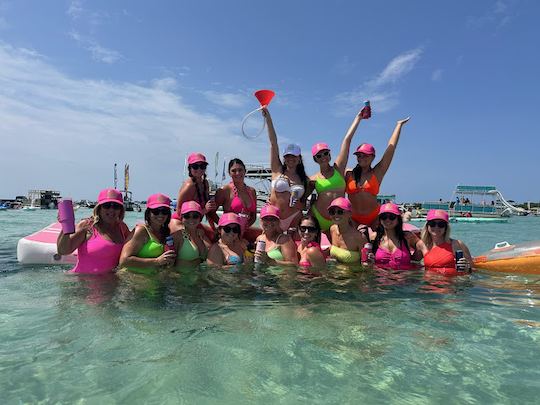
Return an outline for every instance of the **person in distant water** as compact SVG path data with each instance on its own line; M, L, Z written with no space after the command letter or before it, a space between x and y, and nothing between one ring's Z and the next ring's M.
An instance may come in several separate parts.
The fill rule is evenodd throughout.
M125 243L120 259L120 267L126 267L130 272L145 274L154 274L158 269L162 269L174 265L176 256L174 250L165 251L165 246L166 238L170 235L169 224L171 218L170 199L167 195L157 193L150 196L147 200L147 207L144 214L145 220L145 224L136 226L131 238Z
M97 204L94 209L92 218L83 219L76 226L75 233L67 235L61 232L58 237L57 242L58 255L69 255L78 248L77 265L69 272L87 274L102 274L111 273L118 266L121 252L124 244L130 232L127 226L123 221L125 211L122 194L114 189L104 189L99 193Z
M345 193L345 181L344 176L349 154L352 139L361 120L365 117L370 117L370 107L366 106L356 115L342 142L340 151L334 163L330 165L331 159L330 149L327 143L318 143L313 146L311 151L315 162L319 165L320 171L311 177L317 192L317 198L314 205L311 206L311 211L317 220L323 232L329 231L332 221L327 209L332 200L339 197L344 197Z
M300 242L297 248L297 252L300 259L299 264L303 269L316 268L320 268L326 266L326 260L320 246L321 240L321 230L316 219L309 215L302 216L299 226Z
M372 251L374 255L375 264L380 267L384 267L406 269L411 268L411 260L420 260L422 257L421 252L416 250L416 245L419 239L410 232L404 232L403 227L403 222L399 208L395 203L388 203L381 206L379 213L379 225L376 231L376 236L373 242L373 247ZM412 256L410 249L411 245L415 250Z
M195 201L186 201L181 205L180 212L182 219L182 224L179 231L173 234L175 242L175 250L177 255L176 264L176 268L187 266L194 266L199 264L207 258L208 249L211 245L210 239L206 235L204 231L200 226L203 215L203 211L200 205Z
M228 167L229 175L233 181L217 190L215 199L217 207L223 206L224 213L232 212L238 215L242 231L242 236L253 242L260 233L260 229L250 228L256 220L257 216L257 205L256 192L254 188L245 184L246 167L242 160L235 158L229 162Z
M257 241L261 240L265 242L265 251L260 252L258 251L255 252L255 258L257 262L272 265L298 265L296 245L291 236L284 234L280 226L280 213L278 207L271 205L267 205L261 208L260 218L263 232L257 239Z
M238 215L232 212L227 212L220 217L218 230L219 234L219 240L213 244L209 251L208 256L207 263L211 265L233 265L245 263L245 254L247 250L247 241L241 238L241 220Z
M188 174L190 178L184 182L179 191L177 199L177 208L170 225L172 234L181 229L181 214L180 210L183 203L187 201L196 201L202 209L203 216L206 215L211 227L218 221L216 210L216 206L215 199L209 195L209 183L206 177L206 169L208 164L204 155L200 153L191 153L188 157L187 161L188 165ZM213 235L213 231L207 229L207 236Z
M272 176L270 204L278 208L280 213L280 226L283 231L296 228L300 220L305 204L306 198L311 192L312 187L306 174L302 158L300 146L293 144L286 145L283 155L283 162L281 161L277 139L271 116L267 108L261 109L266 121L270 143L270 157Z
M400 136L401 130L404 124L408 122L409 118L397 122L396 126L389 140L388 145L381 160L372 169L372 164L375 158L375 149L371 144L363 143L356 149L355 154L358 162L355 168L347 172L345 176L346 186L346 192L352 204L352 208L353 212L352 217L357 223L369 226L375 228L377 224L376 222L379 212L379 205L377 198L382 181L391 164Z
M352 207L350 201L343 197L339 197L332 201L328 208L328 211L332 218L333 224L330 229L331 246L330 251L330 256L341 263L354 264L360 264L361 256L361 250L368 240L364 234L358 230L356 225L352 219Z
M423 254L426 271L433 271L444 275L451 276L470 271L473 261L468 247L461 240L450 239L450 226L448 213L444 210L437 209L428 211L426 224L422 230L421 237L416 246ZM456 263L455 254L456 250L461 250L465 256Z

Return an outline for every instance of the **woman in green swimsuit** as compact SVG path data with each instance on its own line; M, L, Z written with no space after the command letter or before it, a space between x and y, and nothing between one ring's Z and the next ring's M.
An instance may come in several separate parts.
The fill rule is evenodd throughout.
M177 254L176 268L196 266L206 259L209 247L211 246L211 242L206 235L203 228L200 226L203 214L201 206L195 201L186 201L181 206L180 212L182 217L182 223L179 230L173 234L175 241L175 246Z
M260 216L262 229L263 233L256 240L265 242L265 251L255 251L255 262L262 263L269 265L298 265L298 259L296 249L296 245L292 238L288 235L284 234L280 226L280 212L278 208L272 205L265 205L261 210Z
M339 197L332 201L328 208L328 210L332 218L333 224L330 229L331 244L330 252L330 256L341 263L354 264L360 264L361 254L361 249L368 241L362 232L357 230L357 226L352 219L352 207L350 201L343 197Z
M147 208L145 212L145 225L137 225L131 237L124 246L120 258L120 266L125 268L131 272L143 274L154 274L160 269L170 267L175 263L176 255L173 250L165 251L165 240L169 234L169 224L171 217L170 198L163 194L153 194L147 200Z
M328 207L333 200L339 197L344 197L345 193L345 182L344 175L347 164L352 139L361 120L369 118L371 114L370 107L366 106L356 115L342 142L340 151L333 165L330 164L331 158L329 145L325 143L317 143L312 148L312 153L314 161L319 164L321 171L309 178L315 182L315 188L317 192L317 199L314 205L311 206L312 213L316 218L323 232L328 232L332 223L332 219L328 212Z

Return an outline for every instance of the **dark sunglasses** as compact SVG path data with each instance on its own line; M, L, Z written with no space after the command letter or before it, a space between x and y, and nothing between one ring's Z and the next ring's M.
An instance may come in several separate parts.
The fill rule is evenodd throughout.
M232 232L236 234L240 234L240 227L238 226L225 226L222 228L225 233L228 233Z
M182 215L183 218L186 219L200 219L201 217L202 216L198 213L194 212L190 213L187 213Z
M195 170L200 170L198 169L206 170L206 169L208 165L207 163L197 163L190 165L190 167Z
M324 157L329 156L330 152L328 151L322 151L324 152L320 152L315 155L316 158L319 159L323 157L324 155Z
M108 209L112 208L116 210L118 210L122 209L123 206L117 203L111 202L106 202L101 205L104 209Z
M440 221L432 220L433 221L428 221L427 224L428 226L433 227L445 228L447 225L448 224L444 221Z
M336 215L343 215L344 211L343 209L330 208L328 211L331 216L338 214Z
M315 233L317 232L317 228L312 226L299 226L300 233L304 233L307 232L311 233Z
M150 209L150 211L153 215L157 216L158 215L168 215L170 212L170 208L163 207L159 207L159 208Z
M397 219L397 215L392 213L384 213L378 216L382 220L393 220Z

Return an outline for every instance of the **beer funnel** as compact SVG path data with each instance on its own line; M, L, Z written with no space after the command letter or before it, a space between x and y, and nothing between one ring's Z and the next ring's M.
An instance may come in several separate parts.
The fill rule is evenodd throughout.
M261 106L261 107L265 107L269 105L271 101L275 94L274 91L266 89L262 89L255 92L254 95L258 100Z

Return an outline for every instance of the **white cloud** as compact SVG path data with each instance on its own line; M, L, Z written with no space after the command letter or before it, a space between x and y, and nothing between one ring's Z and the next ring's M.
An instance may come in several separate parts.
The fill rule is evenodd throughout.
M267 160L267 147L264 137L251 142L239 136L240 118L224 119L213 115L201 113L184 102L180 96L169 90L175 80L163 78L146 85L77 79L67 76L33 51L17 49L0 42L0 129L2 136L2 148L0 154L0 173L13 173L2 178L2 192L8 196L24 193L31 188L51 187L76 197L94 198L99 189L112 185L112 164L128 162L131 168L131 184L137 198L144 198L151 193L159 191L175 195L180 185L184 158L188 152L201 151L212 157L218 149L223 157L245 157L248 162Z
M92 59L102 63L112 64L124 59L121 53L112 49L105 48L93 40L92 38L86 37L82 35L76 31L71 31L68 35L72 38L82 47L90 52L92 56Z
M248 103L248 99L244 94L234 93L224 93L213 91L206 91L202 94L211 102L222 107L231 108L237 108L242 107Z
M431 79L433 81L440 81L442 78L443 70L441 69L436 69L436 70L432 72Z
M513 19L512 9L516 2L515 0L497 0L485 13L479 16L469 16L467 19L467 24L473 28L481 28L485 26L495 25L497 28L501 28L509 23Z
M417 48L399 55L390 61L390 62L380 74L372 81L368 82L368 86L374 88L394 83L412 70L420 58L423 51L421 48Z
M76 19L80 18L83 14L84 13L83 2L82 0L74 0L69 3L67 13L72 19Z

